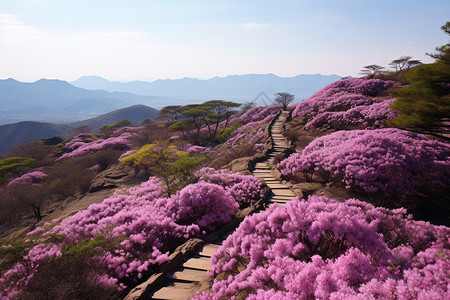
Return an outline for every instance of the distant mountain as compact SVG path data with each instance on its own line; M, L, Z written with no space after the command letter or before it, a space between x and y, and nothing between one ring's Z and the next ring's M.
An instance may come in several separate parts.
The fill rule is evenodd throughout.
M28 121L21 122L10 124L0 126L0 153L5 153L20 144L34 140L37 140L49 138L56 136L64 139L68 137L70 132L74 129L69 125L65 125Z
M136 104L144 104L152 106L157 103L159 98L150 96L140 96L128 93L118 92L94 91L76 87L65 81L42 79L32 83L26 83L17 81L13 79L0 80L0 124L12 123L25 120L42 121L46 121L50 120L56 123L67 123L85 119L117 109Z
M105 125L113 125L123 120L127 120L134 124L137 124L142 121L146 119L152 119L157 116L159 112L155 109L144 105L136 105L120 109L101 115L97 117L86 120L73 123L71 125L75 127L86 125L93 131L97 131L100 126Z
M216 77L206 80L190 78L157 80L152 82L140 81L134 81L125 83L119 82L113 82L97 76L87 76L83 77L71 83L75 86L92 89L100 89L108 91L119 91L132 93L140 95L149 95L165 97L173 102L169 104L185 104L189 102L202 102L208 100L215 99L230 100L240 102L245 102L254 100L260 96L263 101L270 101L275 93L280 92L287 92L295 95L297 103L306 98L326 85L340 79L342 76L334 75L300 75L292 77L280 77L273 74L248 74L246 75L232 75L224 77Z

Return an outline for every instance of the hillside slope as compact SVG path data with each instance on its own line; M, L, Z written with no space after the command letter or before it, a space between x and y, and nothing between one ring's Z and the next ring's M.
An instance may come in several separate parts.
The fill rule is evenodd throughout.
M305 98L326 85L341 78L341 76L335 75L323 75L319 74L309 75L304 74L292 77L282 77L272 74L247 74L243 75L232 75L224 77L216 77L205 80L192 78L172 79L162 79L151 82L141 81L134 81L125 83L121 82L113 82L97 76L88 76L82 77L71 83L76 86L91 89L100 89L110 91L119 91L132 93L140 95L151 95L165 97L169 97L176 104L181 104L192 103L192 101L204 101L214 99L222 99L243 102L257 100L259 94L263 92L267 97L261 97L265 102L257 103L260 105L268 105L274 93L281 92L287 92L296 95L297 102Z
M85 125L89 126L90 130L97 131L100 126L105 125L111 126L123 120L127 120L134 124L137 124L142 121L146 119L152 119L158 115L158 110L151 107L140 104L116 110L99 116L94 118L73 123L71 124L75 127Z
M30 121L24 121L22 122L14 123L0 126L0 147L0 153L5 153L10 150L15 146L30 141L43 139L57 136L63 139L69 137L69 132L73 130L73 127L69 125L45 123Z
M49 120L56 123L59 122L63 123L77 121L93 117L97 115L138 103L153 105L156 101L156 97L146 96L139 96L128 93L122 93L118 92L112 93L104 91L92 91L76 87L65 81L42 79L32 83L19 82L13 79L0 80L0 124L4 124L27 120L32 121L40 121L45 122Z

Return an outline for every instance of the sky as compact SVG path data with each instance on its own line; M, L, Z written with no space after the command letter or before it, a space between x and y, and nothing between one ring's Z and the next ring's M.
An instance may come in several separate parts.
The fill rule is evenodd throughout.
M364 65L374 64L388 67L389 62L403 55L409 55L426 63L434 61L424 53L434 52L435 47L448 43L449 37L439 28L450 19L450 0L330 0L264 1L242 0L238 1L202 0L195 1L183 0L0 0L0 79L13 78L21 81L32 82L42 78L48 78L72 81L82 76L95 75L117 81L148 80L189 77L206 79L218 76L241 74L262 74L271 73L284 77L306 74L335 74L343 76L357 76Z

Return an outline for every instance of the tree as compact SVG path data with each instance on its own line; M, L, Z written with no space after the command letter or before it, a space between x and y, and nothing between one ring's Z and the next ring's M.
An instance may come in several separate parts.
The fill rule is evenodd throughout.
M383 73L383 69L385 68L375 64L370 65L364 66L360 73L360 74L370 77L368 78L372 78L376 75Z
M8 193L15 201L21 205L32 209L34 215L37 221L40 221L42 218L42 209L45 201L50 195L49 191L49 187L45 185L38 185L22 184L18 184L11 189Z
M450 111L450 44L445 45L437 48L438 53L429 55L437 59L435 63L422 65L414 68L406 74L406 78L411 85L394 91L391 93L399 98L390 107L398 113L398 117L393 120L391 124L398 127L429 134L448 139L445 135L449 133ZM441 28L448 34L450 34L450 22L448 22Z
M228 125L228 123L232 116L238 112L234 108L241 106L241 104L229 101L217 100L211 100L202 104L209 108L207 114L207 118L204 120L209 130L211 143L215 143L216 138L220 122L226 121L222 130L219 134L219 136Z
M182 106L178 105L173 105L171 106L167 106L162 108L159 112L159 114L156 119L168 119L171 121L177 121L182 115L181 110Z
M127 156L119 160L123 163L130 164L137 170L143 168L147 176L153 174L159 177L165 184L169 194L173 189L173 182L178 187L189 181L190 176L197 165L204 160L205 156L191 156L189 152L181 151L176 151L176 145L170 145L166 142L157 142L155 143L146 145L140 148L136 153Z
M409 70L409 69L422 64L423 63L419 60L409 60L407 63L407 70Z
M283 110L287 110L288 105L293 101L295 96L291 94L283 92L282 92L275 94L274 102L279 104L282 105Z
M396 72L398 72L400 71L408 65L408 61L410 61L412 57L410 56L401 56L401 57L395 60L388 64L391 66L395 69Z

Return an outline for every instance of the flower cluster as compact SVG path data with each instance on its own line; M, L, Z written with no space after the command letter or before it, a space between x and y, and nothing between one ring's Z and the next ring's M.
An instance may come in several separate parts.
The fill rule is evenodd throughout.
M448 238L450 231L447 227L438 227L422 221L414 221L403 209L391 210L376 207L353 198L343 203L325 197L313 196L306 201L294 199L285 206L274 206L268 209L266 213L253 215L245 219L238 228L213 255L211 261L213 267L210 276L222 275L214 280L213 292L197 295L196 299L223 299L235 296L248 296L248 299L376 299L446 299L450 282L448 274L448 256L450 252Z
M305 129L317 128L326 125L335 129L343 129L348 128L349 125L356 125L360 124L367 128L368 127L378 127L384 124L385 120L390 120L396 117L396 112L392 110L388 107L397 99L395 98L387 100L382 100L378 102L375 102L369 105L363 105L354 107L346 111L335 111L331 112L329 111L321 113L316 116L309 122L305 125Z
M252 203L262 198L262 184L256 177L232 173L226 170L203 169L197 174L201 181L186 186L174 195L168 196L161 181L154 177L136 187L117 191L113 195L100 203L95 204L59 222L55 220L30 232L28 241L31 245L22 261L3 274L0 286L11 286L7 293L12 295L31 278L38 269L40 263L53 257L64 255L63 250L88 241L93 241L100 237L107 240L109 246L91 259L104 262L104 267L110 271L104 275L103 282L113 284L120 288L124 287L124 283L133 282L147 272L152 271L154 266L167 261L169 252L185 240L191 237L203 235L230 221L241 203ZM52 237L56 234L62 238L56 243Z
M204 154L214 152L216 151L211 147L206 147L193 145L189 147L184 151L186 151L192 153L200 154Z
M100 139L87 143L82 141L81 137L76 137L64 146L68 149L73 151L66 153L57 159L58 161L63 160L68 158L84 156L101 150L123 150L128 149L132 147L132 143L128 140L135 134L126 132L117 137L113 137L106 139Z
M264 130L261 128L257 129L256 127L267 124L273 117L268 115L269 120L263 119L265 120L249 123L239 128L233 132L231 138L228 139L225 144L231 146L236 146L244 143L251 144L255 144L259 142L263 139L264 135ZM247 126L250 124L252 126Z
M19 177L15 178L8 183L7 188L9 188L17 184L32 184L37 183L43 180L43 179L48 176L44 173L40 171L32 171L34 172L27 173Z
M244 123L248 123L252 121L257 121L265 118L270 115L274 115L279 112L282 108L282 106L281 105L273 104L275 105L265 106L266 107L262 106L253 107L246 112L240 116L232 119L228 123L239 122Z
M202 181L208 182L222 186L231 195L241 208L247 207L255 203L263 198L265 193L265 189L263 184L257 177L250 175L243 175L239 173L234 173L225 169L219 170L214 170L216 169L206 167L201 169L194 174Z
M322 113L327 112L345 111L357 106L373 104L373 100L366 96L374 96L381 91L387 89L392 85L392 81L385 81L377 79L351 78L347 78L331 83L305 100L290 107L290 109L293 109L292 116L293 117L303 116L308 118L312 118Z
M410 193L425 187L441 188L449 185L450 171L450 147L446 144L433 140L428 139L421 135L393 128L385 128L387 129L339 131L316 139L300 152L295 153L277 165L283 175L295 179L299 174L303 174L308 179L314 174L320 176L324 179L344 183L346 188L386 196L401 193Z

